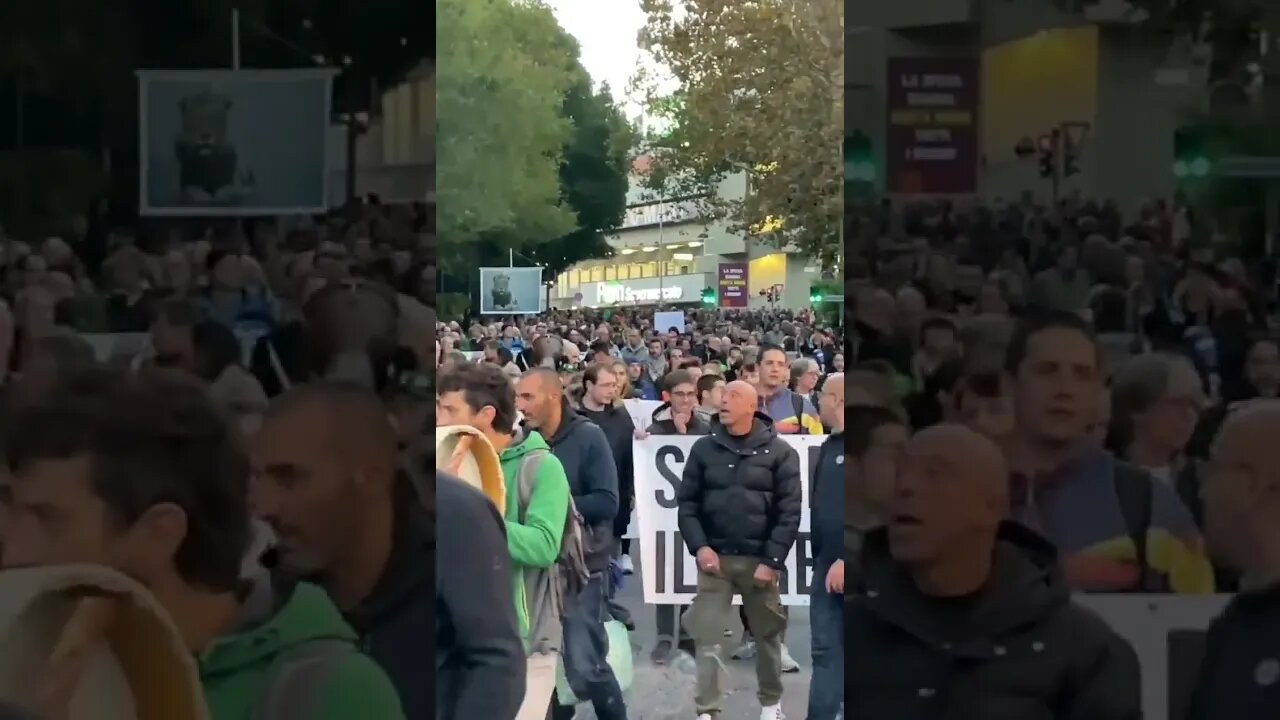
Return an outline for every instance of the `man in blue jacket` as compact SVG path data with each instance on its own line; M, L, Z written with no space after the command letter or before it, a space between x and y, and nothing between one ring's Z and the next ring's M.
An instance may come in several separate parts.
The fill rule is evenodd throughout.
M619 504L617 471L606 435L599 427L572 410L568 403L558 374L549 368L536 368L526 372L517 385L517 406L529 428L538 430L550 445L551 451L564 467L574 504L583 521L585 560L591 575L586 588L578 596L565 599L563 660L567 680L576 697L592 702L598 720L626 720L627 713L619 684L607 662L608 640L603 620L608 615L609 585L609 566L613 550L612 526ZM571 720L575 713L574 707L563 707L554 702L553 720Z
M807 718L811 720L835 720L839 715L844 693L843 645L844 537L844 401L845 397L844 374L838 373L830 376L824 385L819 400L821 420L833 430L821 447L813 473L811 497L811 543L814 559L810 609L813 667Z

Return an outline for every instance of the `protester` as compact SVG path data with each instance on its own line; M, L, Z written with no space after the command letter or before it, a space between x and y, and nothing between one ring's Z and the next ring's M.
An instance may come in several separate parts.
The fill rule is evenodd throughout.
M1280 702L1276 648L1280 646L1280 549L1274 529L1280 514L1280 477L1274 451L1275 427L1280 426L1280 402L1269 398L1236 410L1225 420L1216 444L1203 488L1206 539L1214 559L1241 573L1240 592L1210 627L1205 653L1187 720L1209 720L1220 718L1251 720L1273 718Z
M635 431L634 422L618 397L620 378L615 375L607 363L591 365L583 372L584 394L579 413L603 431L609 445L618 480L618 510L613 523L612 531L619 550L619 561L623 572L630 574L635 571L632 559L628 553L629 541L622 539L629 525L634 507L634 476L632 450L632 442Z
M264 572L242 578L241 562L250 545L249 466L237 434L195 380L167 371L131 372L96 368L66 374L41 397L14 407L5 429L4 448L10 474L9 511L0 533L4 567L81 563L107 565L133 578L153 592L196 657L212 720L243 720L281 704L305 706L315 720L406 718L387 675L356 649L357 638L320 587ZM67 522L48 523L50 517L67 518Z
M709 425L716 419L723 401L724 390L726 383L724 377L717 375L705 375L697 379L697 404L695 408L695 414Z
M965 427L944 425L922 431L912 439L895 483L889 524L868 534L851 606L846 618L846 714L859 720L910 720L953 716L989 720L1022 720L1033 717L1139 720L1142 716L1139 669L1134 651L1097 617L1073 605L1050 544L1026 528L1004 520L1008 503L1005 465L998 446Z
M528 662L524 696L516 720L543 720L555 686L557 663L562 652L564 636L559 606L546 593L547 576L560 556L570 503L569 485L562 466L539 433L517 428L515 390L504 374L487 364L463 364L441 375L437 383L437 422L440 426L466 425L481 431L499 454L508 501L503 509L512 576L514 607ZM483 615L483 607L473 610Z
M810 530L813 565L813 581L810 592L810 619L813 642L813 676L810 687L808 720L836 720L844 697L843 598L845 579L844 539L845 527L845 391L843 374L836 373L828 377L819 399L819 409L823 422L833 430L821 447L812 475L810 504L811 526Z
M761 373L758 389L762 399L762 412L773 419L780 434L823 434L822 424L812 403L802 395L788 389L789 368L786 353L778 346L764 346L761 351L760 365Z
M1087 323L1071 313L1048 313L1021 324L1009 348L1005 369L1014 379L1016 425L1006 446L1012 475L1012 505L1014 517L1031 528L1045 531L1064 559L1067 581L1073 588L1095 591L1169 591L1199 595L1213 591L1213 576L1197 526L1171 486L1157 481L1148 472L1119 461L1088 439L1102 388L1099 371L1099 351ZM1121 559L1105 548L1117 543L1126 547Z
M867 533L886 524L891 516L890 510L893 497L893 486L902 453L909 436L908 429L902 419L887 408L870 406L849 406L846 412L847 448L852 459L844 506L845 544L846 559L853 569L852 576L858 573L864 539ZM846 578L846 585L855 584Z
M435 540L425 502L401 468L398 436L380 399L358 382L326 381L296 387L274 400L252 442L253 481L253 512L271 527L277 542L264 563L293 577L314 579L328 594L360 639L361 646L386 672L396 687L408 718L430 717L437 701L424 679L436 670L424 649L433 642L435 602L433 590ZM450 561L483 567L494 562L483 544L468 542L450 550Z
M786 621L780 601L779 577L796 537L801 513L801 481L797 453L779 438L773 422L759 410L759 394L748 384L738 381L727 386L720 421L709 436L697 440L685 465L678 494L680 531L699 568L697 596L683 620L698 648L696 705L701 720L710 720L720 713L719 661L713 649L723 641L722 631L734 594L740 594L758 646L756 662L762 720L782 720L782 636Z
M583 521L587 568L591 574L586 587L577 596L565 598L564 619L565 648L563 658L566 677L576 696L591 701L599 720L625 720L627 713L619 684L606 660L608 641L604 625L610 593L608 570L613 551L613 527L618 509L618 480L608 440L603 431L570 408L556 372L545 368L536 368L526 373L517 385L516 402L529 430L536 430L546 438L552 453L564 467L574 504ZM573 707L564 707L553 697L553 719L568 720L574 716Z
M433 677L436 705L434 717L443 720L463 720L476 717L515 718L525 693L525 654L520 644L524 636L517 621L517 607L509 604L510 590L520 579L508 558L506 539L497 511L483 494L454 477L437 474L435 492L436 505L435 548L445 548L446 562L436 562L435 668ZM474 546L474 555L488 560L479 566L450 561L456 548Z

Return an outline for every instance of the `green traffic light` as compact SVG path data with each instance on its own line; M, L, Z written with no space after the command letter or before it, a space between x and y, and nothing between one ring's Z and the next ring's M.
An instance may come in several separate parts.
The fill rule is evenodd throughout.
M714 289L705 289L702 294L702 303L709 305L714 305L716 302L716 295Z

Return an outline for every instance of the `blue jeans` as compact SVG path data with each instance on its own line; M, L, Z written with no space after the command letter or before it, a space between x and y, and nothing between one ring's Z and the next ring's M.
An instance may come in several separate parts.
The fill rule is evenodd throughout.
M836 720L844 698L843 595L830 593L825 589L826 568L821 568L821 574L815 573L811 594L810 614L813 666L807 720Z
M626 720L627 712L620 687L607 661L608 639L604 624L609 618L607 577L605 573L592 574L587 586L579 596L565 600L563 663L568 684L578 698L592 703L598 720ZM553 718L573 718L575 709L559 707L557 701L553 714Z

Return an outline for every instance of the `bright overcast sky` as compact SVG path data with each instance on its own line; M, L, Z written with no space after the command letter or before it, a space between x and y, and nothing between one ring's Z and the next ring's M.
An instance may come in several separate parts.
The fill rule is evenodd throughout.
M639 0L546 0L560 23L581 44L581 61L596 83L608 83L615 99L624 106L628 117L635 117L640 109L636 105L627 103L628 89L641 55L636 36L644 23L645 16L639 5Z

